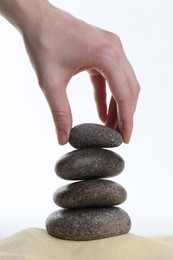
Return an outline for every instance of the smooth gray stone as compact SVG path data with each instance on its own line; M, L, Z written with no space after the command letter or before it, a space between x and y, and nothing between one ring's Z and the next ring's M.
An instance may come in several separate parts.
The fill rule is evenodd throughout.
M66 154L60 158L57 162L55 166L55 171L58 176L64 179L71 180L90 179L97 178L112 177L117 175L123 171L125 163L121 156L114 152L109 150L97 148L89 148L83 149L75 150Z
M49 215L46 221L46 228L48 233L53 236L57 238L69 240L74 240L83 241L99 239L116 236L128 233L131 227L131 223L130 219L128 215L125 211L120 208L116 207L102 207L100 208L88 208L68 209L64 209L58 210L54 212Z
M115 130L99 124L85 123L76 126L72 128L69 139L69 143L75 148L89 148L93 147L97 148L106 147L116 147L122 144L123 140L122 136L119 132Z
M118 205L122 203L126 200L127 194L125 189L120 185L112 181L99 179L95 179L93 180L89 180L77 182L66 185L63 186L56 190L53 196L53 199L56 204L61 207L66 208L77 208L86 207L107 206L111 206Z

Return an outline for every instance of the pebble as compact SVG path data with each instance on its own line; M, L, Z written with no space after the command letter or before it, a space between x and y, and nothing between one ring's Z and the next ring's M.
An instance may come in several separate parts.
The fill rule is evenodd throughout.
M121 134L117 131L103 125L90 123L85 123L76 126L72 128L69 139L69 143L75 148L79 149L80 148L88 148L93 147L97 148L106 147L104 148L116 147L122 144L123 140Z
M127 194L125 189L120 185L110 180L95 179L93 180L89 180L77 182L66 185L63 186L57 189L54 194L53 197L54 203L63 208L73 208L86 207L107 206L111 206L118 205L122 203L126 200Z
M122 157L116 153L112 151L104 149L96 148L89 148L83 149L75 150L66 154L60 158L57 162L55 166L55 171L58 176L64 179L71 180L75 180L90 179L97 178L112 177L117 175L121 173L124 169L125 163Z
M49 215L46 221L46 228L48 233L53 236L57 238L69 240L83 241L99 239L111 237L120 235L128 233L131 227L131 222L129 217L127 213L123 210L117 207L101 207L99 208L89 208L67 209L61 209L54 212Z

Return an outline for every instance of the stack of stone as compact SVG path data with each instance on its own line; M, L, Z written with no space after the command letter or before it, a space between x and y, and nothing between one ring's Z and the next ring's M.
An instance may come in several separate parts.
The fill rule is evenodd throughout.
M46 228L48 233L53 236L61 239L72 240L77 240L81 241L99 239L125 234L129 232L131 226L131 222L127 213L119 207L114 207L124 202L127 196L126 190L120 185L112 181L103 178L116 176L124 170L124 161L121 156L114 152L103 148L109 148L119 146L122 142L122 137L119 132L104 126L96 124L82 124L72 128L69 142L76 149L66 154L58 160L55 166L55 171L58 176L67 180L82 180L77 182L73 182L56 190L53 197L55 203L65 209L60 209L50 214L46 221Z

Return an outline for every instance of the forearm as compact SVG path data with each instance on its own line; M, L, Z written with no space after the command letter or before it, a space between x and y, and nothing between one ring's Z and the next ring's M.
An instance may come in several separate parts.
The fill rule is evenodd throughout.
M30 28L32 24L33 27L35 22L36 24L40 15L41 18L43 12L45 8L48 4L48 0L0 0L0 14L6 18L9 22L15 26L18 30L23 31L23 27L27 27Z

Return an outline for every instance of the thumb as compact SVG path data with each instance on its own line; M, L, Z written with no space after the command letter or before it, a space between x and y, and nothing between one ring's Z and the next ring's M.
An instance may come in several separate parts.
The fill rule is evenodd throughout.
M69 139L69 135L71 130L72 124L72 118L71 111L68 99L66 92L66 86L62 85L59 85L55 87L50 87L45 90L44 92L50 108L53 118L56 130L58 141L60 145L63 145L67 143Z

